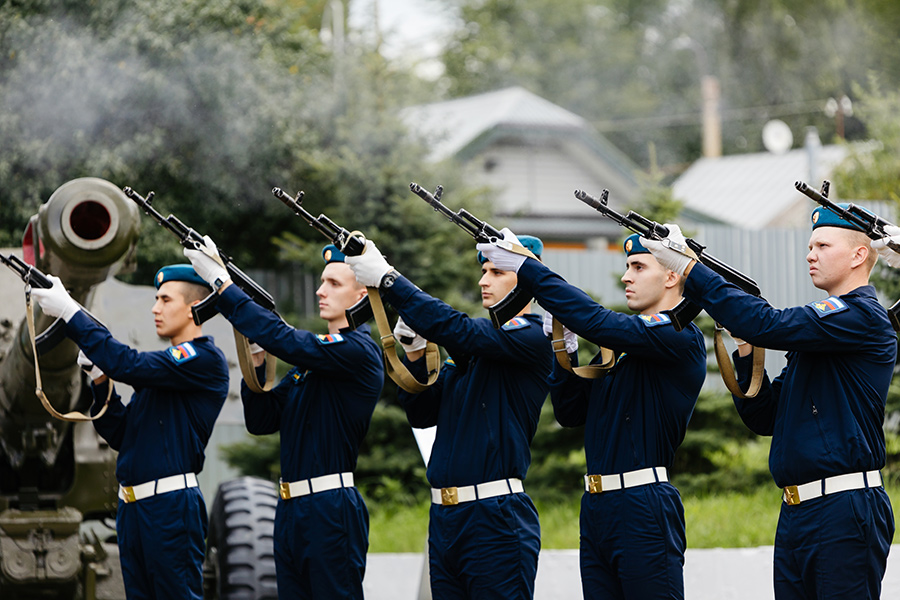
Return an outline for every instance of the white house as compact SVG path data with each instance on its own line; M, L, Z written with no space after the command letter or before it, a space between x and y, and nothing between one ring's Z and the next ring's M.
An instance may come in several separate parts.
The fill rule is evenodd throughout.
M518 232L527 232L542 237L549 247L583 247L587 238L620 238L621 229L576 199L573 192L580 188L598 197L604 188L610 189L610 205L619 209L634 200L638 187L635 176L638 166L592 128L585 119L520 87L512 87L493 92L404 109L402 117L411 130L425 136L432 150L430 157L433 161L456 160L470 180L494 188L498 214L506 218L500 223Z

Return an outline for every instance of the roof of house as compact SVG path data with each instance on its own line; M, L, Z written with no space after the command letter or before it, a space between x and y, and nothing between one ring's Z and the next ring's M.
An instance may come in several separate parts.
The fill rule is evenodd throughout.
M777 225L777 219L799 203L809 204L809 199L794 188L794 181L804 181L818 189L823 178L829 177L831 171L848 153L847 147L842 145L811 145L779 154L767 152L725 156L717 158L701 158L690 166L673 184L674 197L683 202L686 213L701 221L727 224L748 229L757 229Z
M431 160L438 161L455 156L464 158L476 152L498 136L514 131L522 133L536 132L555 133L578 138L620 171L630 180L634 181L634 172L637 168L632 161L595 130L585 119L519 86L515 86L496 91L440 102L409 107L403 110L402 117L409 127L429 139Z

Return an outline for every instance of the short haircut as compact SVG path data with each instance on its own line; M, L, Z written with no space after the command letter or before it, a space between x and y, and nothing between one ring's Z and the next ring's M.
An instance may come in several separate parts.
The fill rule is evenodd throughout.
M184 281L173 281L173 283L177 283L180 291L184 298L185 303L189 305L197 301L205 299L212 291L210 288L197 284Z
M855 230L846 229L848 242L852 247L863 246L868 249L868 256L865 265L867 273L871 273L877 260L878 256L877 252L871 248L871 240L866 234Z

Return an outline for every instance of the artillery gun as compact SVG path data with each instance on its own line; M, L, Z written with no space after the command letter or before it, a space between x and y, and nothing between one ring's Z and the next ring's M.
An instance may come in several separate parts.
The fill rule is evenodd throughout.
M0 598L5 600L43 598L83 600L118 600L126 598L113 525L117 507L116 454L95 431L91 422L73 423L52 418L36 397L34 358L25 317L23 285L14 272L0 266ZM121 340L141 350L161 349L149 312L155 290L149 286L130 286L110 278L133 267L141 213L116 185L98 178L79 178L66 183L56 190L29 222L24 233L22 249L11 252L39 270L60 277L73 298L109 325ZM207 598L275 598L274 569L271 545L276 493L272 483L245 477L220 484L210 514L209 546L204 571ZM56 410L87 412L93 398L87 381L76 363L78 347L67 339L38 349L44 391ZM231 335L220 318L203 327L222 341ZM45 331L54 321L36 308L35 323L37 332ZM237 387L233 347L222 347L232 369L232 391ZM117 384L124 400L130 397L130 389Z

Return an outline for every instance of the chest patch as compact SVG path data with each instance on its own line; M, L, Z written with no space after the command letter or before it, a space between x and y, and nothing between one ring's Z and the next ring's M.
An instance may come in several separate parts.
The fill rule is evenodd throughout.
M184 343L170 348L166 351L176 364L184 363L197 357L197 351L189 341Z
M655 313L657 314L645 315L638 315L643 321L647 327L652 327L669 324L672 322L669 316L663 313Z
M319 343L323 345L335 344L336 343L341 343L345 341L345 339L342 334L338 333L332 334L319 334L316 336Z
M849 309L848 305L837 297L832 296L823 300L813 302L809 304L820 318L833 314L845 311Z
M501 328L503 330L514 330L523 328L528 326L529 322L526 318L519 316L512 318L504 324Z

